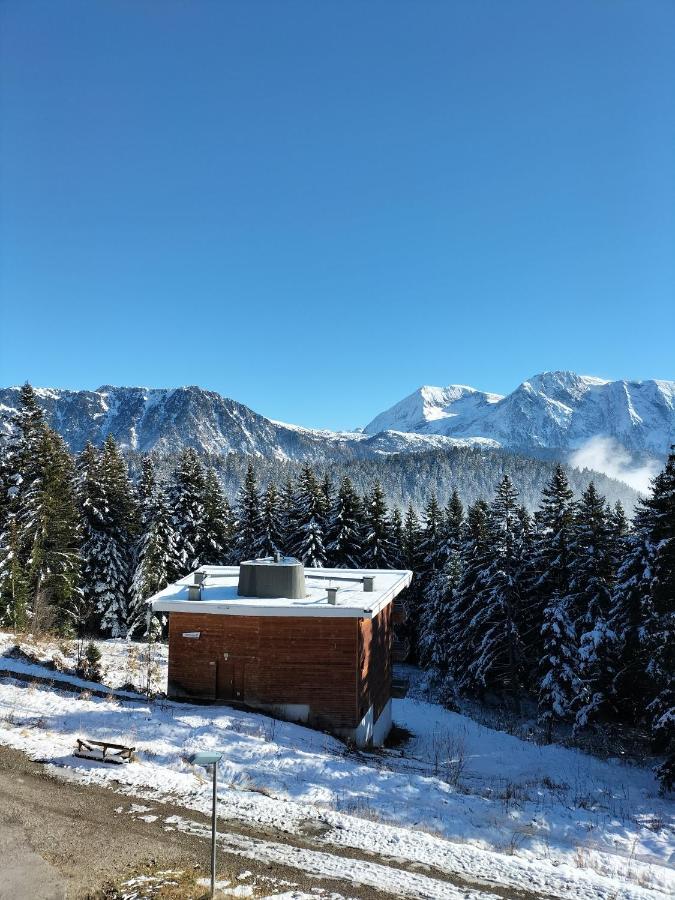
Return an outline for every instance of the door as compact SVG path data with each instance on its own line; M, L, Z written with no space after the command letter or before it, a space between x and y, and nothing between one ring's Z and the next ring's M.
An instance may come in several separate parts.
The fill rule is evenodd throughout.
M217 661L217 689L216 694L217 698L231 702L244 702L245 659L226 658L223 654Z
M221 656L217 661L217 681L216 698L224 700L231 701L235 699L234 686L234 661L230 659L226 659Z

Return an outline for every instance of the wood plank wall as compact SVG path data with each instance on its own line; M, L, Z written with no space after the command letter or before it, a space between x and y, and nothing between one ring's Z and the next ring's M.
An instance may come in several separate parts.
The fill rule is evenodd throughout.
M360 720L360 705L370 692L382 691L383 685L366 675L369 687L365 695L359 684L359 676L365 671L360 663L362 638L358 618L239 616L187 613L171 613L169 617L169 694L174 697L216 699L218 686L234 679L243 696L232 698L245 704L308 704L311 709L310 724L323 728L355 727ZM389 662L381 663L383 651L381 647L372 657L389 669ZM199 639L182 637L184 633L199 632ZM218 678L218 662L228 670ZM383 638L376 628L377 641L382 644Z
M391 655L393 633L392 604L388 604L374 619L361 619L359 629L359 705L362 716L373 704L376 721L391 696L392 671L391 666Z

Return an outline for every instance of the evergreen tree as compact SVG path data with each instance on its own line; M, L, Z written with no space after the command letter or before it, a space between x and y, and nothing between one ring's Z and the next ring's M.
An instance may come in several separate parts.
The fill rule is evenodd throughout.
M124 485L120 485L120 474L114 452L110 447L107 454L88 443L80 455L78 462L78 489L83 527L83 541L82 545L84 602L80 615L80 630L98 629L109 633L114 637L127 635L130 583L132 578L131 561L130 511L125 503L126 495ZM113 472L108 472L106 466L112 459ZM117 493L115 499L111 498L111 492Z
M103 443L101 453L101 470L111 518L119 532L124 538L130 554L133 542L139 531L139 519L138 500L129 473L127 464L114 437L110 434Z
M645 623L650 620L651 601L649 575L651 568L651 514L645 506L639 506L636 513L634 530L624 539L625 554L617 569L611 600L611 607L609 619L611 631L615 638L613 658L613 674L612 697L622 717L630 721L643 722L650 694L650 685L647 673L649 648Z
M394 551L391 538L391 531L387 507L380 483L376 481L371 492L366 497L364 503L364 519L365 523L363 553L363 563L366 568L379 569L391 568Z
M334 505L326 539L327 550L333 566L340 568L360 568L362 561L364 534L364 513L361 501L354 489L351 481L346 475L341 481Z
M569 719L580 689L579 680L576 673L576 634L568 613L568 599L554 594L544 611L541 637L543 650L540 666L541 675L538 699L539 722L546 728L546 736L549 743L552 738L553 728L555 721L564 721Z
M295 489L291 479L287 477L279 493L279 521L281 548L284 555L290 555L293 543L294 529L293 516L295 504Z
M140 523L141 532L151 519L154 511L153 502L155 491L157 486L156 465L155 460L152 455L148 454L142 457L141 462L141 473L138 484L139 523Z
M273 556L276 552L283 553L284 540L282 523L281 502L279 493L274 483L270 482L264 495L262 506L262 538L261 551L264 556Z
M418 656L421 664L438 670L443 673L447 671L450 665L449 651L450 647L449 633L452 625L457 599L456 591L460 580L462 566L459 551L452 550L446 560L443 569L434 573L425 593L424 614L420 622L420 631L418 641Z
M412 505L408 505L403 526L402 553L404 566L413 572L413 577L418 576L423 562L420 551L421 533L419 519Z
M446 542L445 519L437 501L436 495L432 493L429 497L425 506L424 517L424 527L421 539L420 552L423 557L422 567L420 573L423 593L435 573L442 570L448 554L448 550Z
M399 509L396 506L392 511L390 518L390 535L392 547L392 555L391 564L396 568L404 568L404 562L403 555L404 533L403 520Z
M664 470L653 479L651 493L644 501L644 507L648 511L651 566L649 573L649 614L645 627L649 656L647 671L652 685L653 699L648 708L655 748L667 757L658 771L665 788L671 789L675 781L675 446L673 446Z
M145 601L170 583L177 555L176 540L173 518L166 493L161 486L156 486L153 494L145 499L142 511L142 516L145 522L138 552L137 561L131 588L132 602L129 618L129 632L134 632L145 628L147 611Z
M458 552L462 543L464 523L465 523L464 508L460 498L456 490L453 490L451 497L445 512L445 530L446 540L451 551Z
M403 566L413 572L410 586L400 596L399 601L405 605L408 614L406 624L397 628L397 635L406 640L416 652L418 646L420 629L423 623L422 610L422 601L420 573L423 565L423 559L420 547L422 534L419 519L411 503L407 509L403 524L403 532L401 544L401 558Z
M23 632L28 627L29 601L28 586L25 569L21 562L20 535L16 516L8 517L5 528L0 536L0 626L8 628L16 632Z
M2 472L3 501L0 505L2 528L0 535L0 613L8 623L21 628L29 625L34 632L51 627L66 629L69 625L69 607L75 603L79 589L80 561L78 550L80 538L78 516L74 495L74 475L71 458L61 437L46 425L34 391L28 383L20 391L18 412L12 424L12 432L3 453Z
M235 514L236 524L235 552L240 562L260 557L263 553L263 533L262 506L253 465L249 463L243 485L238 495Z
M186 448L180 455L168 492L169 505L175 537L175 557L171 569L171 581L175 580L199 568L208 552L206 529L206 477L204 468L194 448Z
M489 509L485 501L479 500L468 508L466 526L461 550L462 570L458 585L454 592L452 613L447 630L446 645L446 654L451 671L459 685L464 683L469 665L476 657L477 649L473 644L473 635L470 626L474 613L474 606L480 605L483 589L482 577L487 563L489 551L489 532L488 527Z
M71 457L61 437L45 425L42 430L39 451L40 477L26 487L17 521L25 540L29 535L31 543L28 548L27 573L33 631L53 626L60 630L69 630L79 608L81 561L79 549L81 538L80 525L75 493L75 472Z
M510 479L506 474L500 483L490 509L487 525L489 553L484 559L484 567L479 576L480 590L477 600L471 606L468 629L470 642L475 649L475 655L470 662L462 684L472 687L480 693L487 688L510 693L515 703L518 703L524 676L524 651L519 629L523 557L523 530L517 496Z
M530 628L523 636L526 655L533 660L541 657L540 641L545 609L554 601L558 602L569 595L571 590L572 565L571 546L573 541L574 511L573 493L564 469L558 464L542 493L541 503L535 517L536 528L532 560L531 599L529 614Z
M325 566L327 558L324 542L325 538L326 500L324 492L314 473L309 465L304 465L299 478L291 519L292 524L291 553L307 567L321 568Z
M234 537L234 525L232 512L214 469L210 468L205 473L204 483L203 504L202 542L200 556L200 565L224 565L228 563L232 556Z
M613 574L612 544L610 526L604 500L591 481L576 510L571 548L574 561L569 606L579 641L579 658L578 671L581 687L576 718L578 728L606 713L611 701L613 674L611 663L611 653L614 637L608 625Z

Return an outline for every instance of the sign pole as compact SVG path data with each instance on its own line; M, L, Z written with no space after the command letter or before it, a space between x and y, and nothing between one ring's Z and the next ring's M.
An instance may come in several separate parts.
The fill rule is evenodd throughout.
M213 762L213 793L212 816L212 836L211 859L211 898L213 898L215 893L216 859L216 815L217 793L217 762Z
M222 758L222 754L217 752L202 751L190 754L186 757L186 761L192 765L199 765L207 768L210 764L213 768L212 803L211 856L211 872L210 897L214 898L215 888L216 858L216 824L217 802L217 770L218 764Z

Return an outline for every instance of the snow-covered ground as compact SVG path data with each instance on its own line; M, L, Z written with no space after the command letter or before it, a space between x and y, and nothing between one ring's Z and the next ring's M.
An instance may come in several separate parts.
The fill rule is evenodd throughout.
M291 724L221 706L202 706L124 697L113 692L107 697L75 693L12 679L11 673L49 678L56 673L33 662L7 656L16 639L0 634L0 741L81 779L111 786L151 801L172 799L186 808L207 812L210 802L208 777L184 761L187 754L200 748L222 751L219 784L220 817L311 838L313 849L299 849L290 854L287 844L224 833L222 840L233 853L291 864L308 871L381 887L399 896L466 896L451 885L413 871L345 858L345 850L364 852L473 882L482 898L498 885L563 898L661 898L675 891L675 825L672 802L660 796L651 771L553 745L541 746L481 725L468 717L416 699L395 700L394 719L413 735L402 747L374 753L353 753L331 736ZM115 689L130 682L142 687L146 673L136 657L140 646L101 641L106 684ZM81 736L135 745L139 760L127 766L108 766L72 757L75 738ZM69 648L45 644L32 648L36 659L48 662L57 651L67 667ZM165 679L166 655L161 651L156 679ZM167 823L167 827L192 828L187 812L185 819Z

